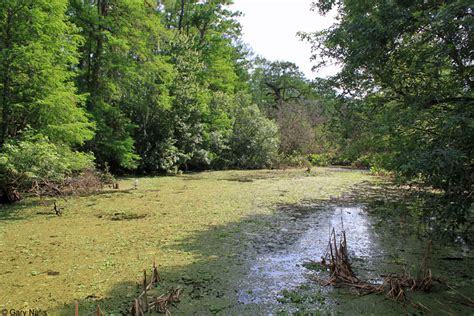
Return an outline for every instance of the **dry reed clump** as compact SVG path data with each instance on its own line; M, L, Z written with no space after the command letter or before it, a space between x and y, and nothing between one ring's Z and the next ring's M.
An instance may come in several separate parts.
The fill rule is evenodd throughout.
M383 285L374 285L359 279L355 274L349 260L346 235L344 230L342 233L341 239L337 247L336 234L334 229L332 229L330 234L328 247L325 255L322 259L320 263L323 267L329 270L331 276L327 279L315 278L322 286L334 285L332 286L341 285L345 285L349 286L372 293L379 293L383 291Z
M429 259L429 255L431 251L432 241L429 241L423 258L422 269L422 274L420 278L415 278L411 276L409 272L405 269L401 275L389 275L384 277L384 285L386 286L387 296L392 299L397 301L401 301L405 300L406 296L406 290L408 289L412 291L417 290L421 290L428 293L431 289L435 281L439 282L439 280L433 278L431 270L428 266Z
M138 297L134 299L130 314L133 316L143 316L147 313L153 311L171 316L171 313L168 308L169 305L179 302L182 290L178 288L172 288L166 293L159 296L154 296L149 294L149 291L153 289L161 280L155 262L153 262L152 277L148 282L146 272L144 269L143 291ZM79 316L79 305L77 301L75 301L74 316ZM102 311L99 304L96 309L96 316L106 315Z
M143 289L141 293L138 297L134 299L133 305L131 309L131 316L141 316L150 311L154 311L162 314L171 315L171 314L168 308L169 305L176 303L180 301L180 297L182 290L178 288L173 288L169 289L167 293L157 296L153 296L148 292L155 287L157 283L161 281L155 262L153 262L152 276L149 282L147 280L146 270L144 270Z
M364 291L366 294L375 293L385 293L387 297L396 301L404 301L406 298L406 290L422 290L426 292L430 291L434 281L431 271L428 267L429 254L431 251L431 241L429 242L423 259L422 272L422 277L418 279L414 278L406 271L400 275L393 274L384 276L383 284L378 285L367 282L360 279L356 276L353 270L349 259L346 234L343 230L338 246L336 240L336 234L334 229L332 229L329 238L329 242L327 250L320 263L325 268L329 270L330 274L328 279L315 278L315 280L324 286L333 285L333 286L344 285Z

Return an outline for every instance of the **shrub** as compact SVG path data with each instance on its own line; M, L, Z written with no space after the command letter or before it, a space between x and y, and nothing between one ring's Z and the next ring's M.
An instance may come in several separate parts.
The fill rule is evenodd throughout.
M277 125L273 121L266 118L260 111L256 105L251 105L240 109L237 113L230 145L235 167L243 168L259 168L270 167L276 156L279 144Z
M390 172L383 168L375 165L373 166L371 166L369 170L372 175L374 175L383 177L391 175L390 174Z
M309 157L309 159L312 165L315 166L327 166L331 164L332 155L327 153L325 154L311 154Z
M273 166L280 169L284 169L294 167L303 168L310 168L311 164L307 157L308 156L295 154L293 155L288 155L280 154L275 160L273 164Z
M11 142L4 144L0 157L0 200L7 202L13 202L21 199L21 193L35 188L62 183L66 178L74 173L78 173L82 170L93 167L93 157L88 154L75 152L66 147L50 143L46 138L38 137L17 142Z
M352 161L352 166L356 167L357 168L369 168L373 165L373 157L372 157L369 155L360 155L353 163Z

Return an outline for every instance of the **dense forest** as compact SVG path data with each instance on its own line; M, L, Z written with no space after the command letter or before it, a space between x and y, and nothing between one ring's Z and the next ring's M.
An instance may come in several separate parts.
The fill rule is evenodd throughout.
M53 183L59 184L88 170L109 171L114 174L143 174L178 173L191 170L300 166L336 164L370 168L373 172L389 174L401 182L442 192L447 201L449 213L462 218L472 203L474 124L473 65L472 61L474 14L469 0L444 1L399 0L393 1L347 1L321 0L314 3L314 8L324 14L336 8L338 22L323 32L298 34L313 45L315 68L331 62L341 65L342 69L334 78L308 80L294 63L283 61L270 61L253 55L251 50L241 39L241 29L231 0L86 0L3 0L0 4L0 123L0 198L7 202L18 200L23 192Z

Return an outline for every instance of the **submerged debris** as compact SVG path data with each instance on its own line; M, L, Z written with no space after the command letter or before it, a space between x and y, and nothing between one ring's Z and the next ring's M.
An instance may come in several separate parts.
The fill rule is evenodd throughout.
M432 241L429 242L423 259L422 270L422 277L419 279L413 278L406 270L400 275L394 274L384 276L383 284L373 284L358 278L352 269L348 254L347 240L345 231L342 232L338 247L336 240L336 234L334 228L330 232L328 247L326 252L320 263L320 265L329 270L331 276L327 279L315 278L322 286L334 285L332 286L344 285L364 291L366 294L375 293L385 293L388 298L397 301L404 301L406 298L406 290L422 290L429 293L434 281L440 281L434 279L428 265L429 255L431 251Z
M323 286L334 285L332 286L343 284L372 293L373 292L379 293L383 291L383 285L376 285L360 280L355 274L349 260L346 236L345 231L342 232L341 239L339 243L339 247L337 246L335 229L333 228L330 234L328 247L325 255L322 259L320 263L322 266L329 270L331 276L327 279L315 278Z
M170 313L168 309L168 305L172 303L178 302L180 301L181 289L177 288L171 288L166 294L162 294L161 296L154 298L154 300L149 306L150 308L154 308L156 312L163 313L169 315L170 315Z
M173 288L169 289L167 293L157 296L150 295L148 292L156 286L161 280L161 278L158 272L155 262L153 262L152 276L150 281L147 283L147 277L146 270L144 270L143 289L142 293L136 298L134 300L131 310L131 315L136 316L140 316L144 314L149 311L153 311L167 315L171 315L171 314L168 308L168 305L179 302L182 290L178 288Z

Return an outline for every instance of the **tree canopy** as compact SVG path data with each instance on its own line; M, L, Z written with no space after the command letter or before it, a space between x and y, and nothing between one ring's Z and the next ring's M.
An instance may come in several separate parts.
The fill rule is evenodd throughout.
M341 72L332 79L333 87L339 89L338 113L334 115L334 127L345 152L351 155L371 154L380 166L393 171L404 181L414 180L445 192L465 208L470 206L472 200L474 125L473 65L472 58L474 15L469 1L342 1L323 0L314 2L314 7L324 14L334 8L338 10L338 23L322 32L301 34L303 38L313 43L313 59L320 61L320 65L330 62L336 62L343 66Z
M333 62L341 64L342 70L332 78L309 81L294 63L254 57L241 39L241 26L229 0L144 0L5 0L0 3L0 198L14 201L19 192L45 181L57 181L91 168L110 170L116 174L131 173L152 174L218 168L261 168L275 165L275 161L299 156L302 160L371 166L375 170L388 170L402 182L421 185L444 192L458 211L452 213L463 215L472 201L474 124L473 65L472 58L474 14L468 0L438 1L396 0L357 1L327 0L314 1L314 8L324 14L334 9L338 12L337 23L322 32L299 34L313 46L312 60L319 66Z
M229 9L230 1L173 1L101 0L86 1L78 0L19 0L0 3L1 26L0 97L1 115L0 144L1 196L14 199L16 190L24 190L39 178L57 181L67 174L91 166L93 159L98 168L109 169L117 173L141 172L146 173L174 172L191 169L268 166L274 151L269 149L258 152L266 143L277 144L277 136L273 124L248 101L249 62L246 57L247 51L240 41L240 25L235 18L240 14ZM244 126L257 135L261 132L265 137L255 141L254 148L242 153L235 149L253 136L243 130ZM16 158L24 154L29 156L29 163ZM36 158L47 152L51 152L40 161ZM243 117L250 118L250 122L241 121Z

